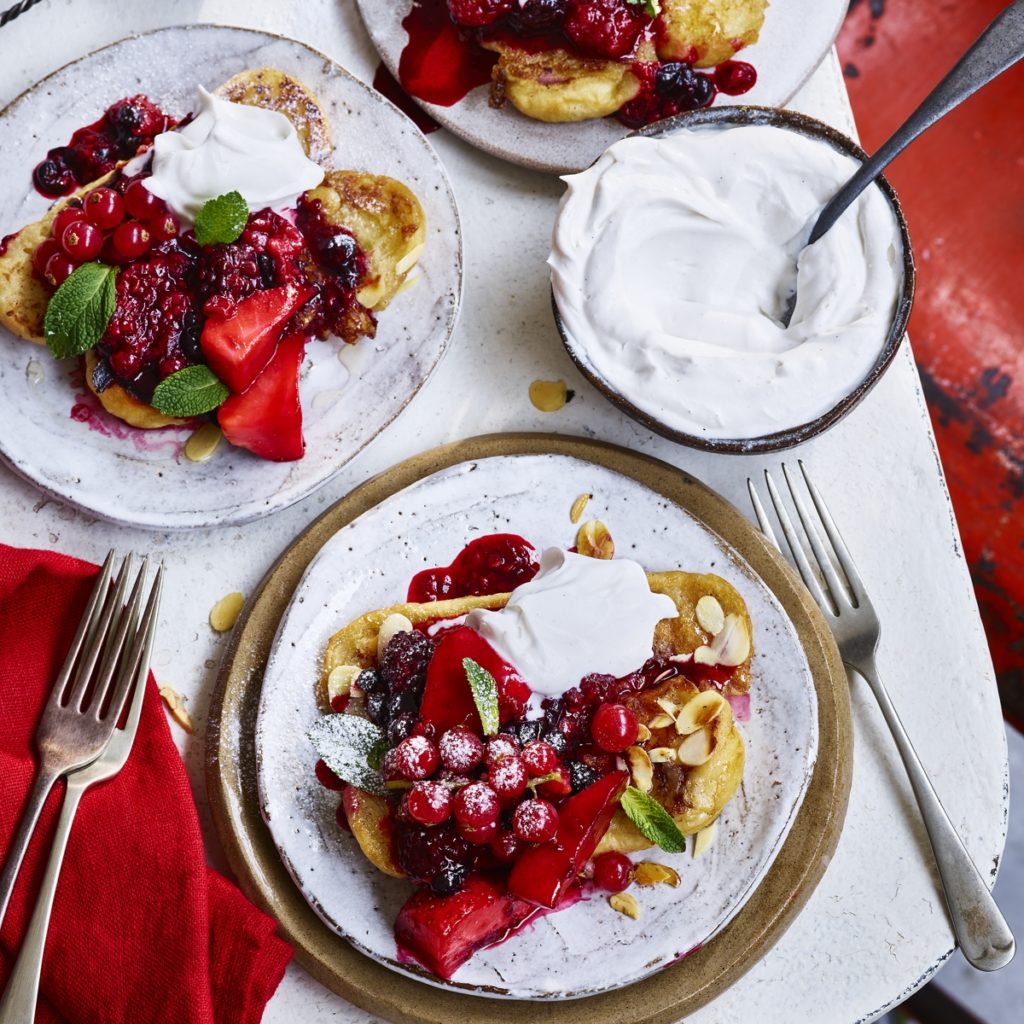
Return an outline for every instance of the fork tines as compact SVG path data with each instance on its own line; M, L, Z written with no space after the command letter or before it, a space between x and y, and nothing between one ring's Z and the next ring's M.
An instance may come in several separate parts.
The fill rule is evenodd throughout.
M792 503L796 510L800 526L796 526L770 471L766 469L764 475L770 499L793 559L804 583L823 611L837 615L844 609L856 609L868 603L861 579L824 500L814 484L802 460L798 461L804 484L816 514L812 512L801 489L795 482L787 465L783 464L782 469ZM748 490L759 526L768 540L782 550L753 481L748 478ZM808 546L815 564L808 556Z

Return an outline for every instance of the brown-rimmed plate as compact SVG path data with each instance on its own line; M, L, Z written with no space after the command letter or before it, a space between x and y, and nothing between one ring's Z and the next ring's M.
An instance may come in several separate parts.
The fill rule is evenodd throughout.
M457 443L417 456L362 485L313 524L275 564L240 620L223 666L211 716L208 781L216 823L232 865L249 895L277 916L287 938L295 944L298 959L322 981L361 1007L395 1020L448 1021L461 1014L471 1021L527 1019L537 1011L528 1005L429 990L366 959L322 924L291 880L260 817L255 782L254 714L259 700L263 669L280 619L307 565L328 539L358 515L426 475L467 460L499 456L555 453L588 461L637 480L701 520L743 556L780 602L800 637L812 672L818 708L819 753L801 808L776 859L749 900L719 936L677 964L636 985L574 1003L546 1006L545 1017L558 1021L603 1020L669 1021L702 1004L735 980L771 946L814 888L837 841L847 800L850 774L850 722L846 679L827 628L795 577L739 513L692 478L663 463L594 441L538 435L501 435Z

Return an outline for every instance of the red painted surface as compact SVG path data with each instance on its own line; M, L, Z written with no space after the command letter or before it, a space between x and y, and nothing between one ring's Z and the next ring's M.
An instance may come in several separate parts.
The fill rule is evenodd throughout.
M1024 119L1024 67L1014 67L924 135L887 172L906 210L919 267L918 289L909 329L993 656L1007 715L1024 723ZM1005 0L853 0L838 46L864 148L871 152L891 134L1005 4Z

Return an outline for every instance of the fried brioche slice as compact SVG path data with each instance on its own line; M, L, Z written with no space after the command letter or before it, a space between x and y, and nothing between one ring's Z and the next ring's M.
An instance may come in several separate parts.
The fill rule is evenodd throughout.
M55 203L39 220L24 227L11 237L4 252L0 256L0 324L22 339L43 345L45 341L43 330L45 314L51 291L33 272L32 256L39 244L50 236L54 219L70 200L106 183L115 172L111 172Z
M756 43L764 21L768 0L662 0L661 28L657 36L657 55L662 60L682 60L701 68L715 66L734 57L738 50Z
M495 41L485 41L482 45L498 53L499 58L492 72L491 104L500 107L506 100L527 116L545 122L575 122L610 115L638 95L642 84L626 62L576 56L561 48L533 53Z
M232 77L215 91L217 95L232 102L259 107L280 112L292 122L307 156L318 163L325 164L333 150L328 119L315 96L302 82L275 68L266 67L259 69L248 69Z
M374 311L383 310L397 292L416 263L426 240L426 218L419 200L405 184L393 178L353 170L332 170L327 172L322 184L309 192L309 199L320 200L322 216L330 223L347 228L353 233L367 259L367 272L356 298L363 306Z
M97 390L93 382L93 374L98 364L98 358L94 350L90 349L85 354L86 382L89 388L99 400L107 412L133 427L144 429L156 429L168 426L185 425L189 420L166 416L155 408L132 395L117 383L111 383L102 391Z

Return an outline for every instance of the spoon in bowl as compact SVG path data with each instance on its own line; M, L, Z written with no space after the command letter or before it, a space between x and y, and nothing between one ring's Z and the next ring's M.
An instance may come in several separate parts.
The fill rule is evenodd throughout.
M992 22L952 69L902 125L856 172L825 206L810 226L795 242L795 251L790 270L781 285L782 313L779 320L784 329L790 325L797 302L797 269L799 257L803 249L819 240L833 225L864 189L868 187L890 162L924 131L969 97L1024 57L1024 0L1014 0Z

